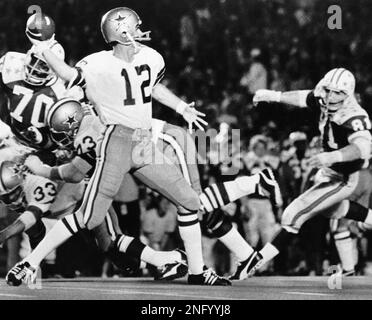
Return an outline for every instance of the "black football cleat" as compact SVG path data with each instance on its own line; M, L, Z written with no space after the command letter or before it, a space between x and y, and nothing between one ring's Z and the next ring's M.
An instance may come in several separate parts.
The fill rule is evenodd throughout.
M264 261L262 255L258 252L256 252L256 254L251 260L249 264L246 269L247 275L247 277L252 277L255 273L264 263Z
M209 268L209 269L204 270L203 273L195 275L190 274L188 277L188 284L195 285L219 286L231 286L232 282L227 279L216 274L215 271Z
M257 263L257 257L256 257L259 253L255 251L245 260L240 262L238 262L237 268L235 272L232 276L229 277L229 280L243 280L247 278L248 278L248 273L252 270L253 266L253 265Z
M266 168L259 172L260 179L259 180L258 192L260 195L268 197L273 204L278 207L281 207L283 203L282 197L279 185L271 169L267 168Z
M26 283L32 283L34 280L36 276L36 269L30 266L30 265L27 261L25 262L21 262L17 264L7 273L6 277L6 281L9 286L20 286L23 282Z

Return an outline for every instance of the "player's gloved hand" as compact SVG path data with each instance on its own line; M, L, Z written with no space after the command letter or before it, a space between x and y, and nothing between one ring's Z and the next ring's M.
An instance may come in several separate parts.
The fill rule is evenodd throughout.
M281 92L279 91L270 90L264 89L260 89L258 90L257 90L253 98L253 102L255 106L256 105L260 102L280 102L281 94Z
M337 162L342 162L342 153L338 151L334 151L332 152L323 152L315 155L311 157L308 161L308 165L314 167L320 168L321 167L328 167L332 165Z
M24 163L24 164L33 174L49 178L50 174L51 168L50 166L44 164L38 157L34 155L31 155L27 157Z
M49 46L50 49L50 45L58 41L55 40L55 34L52 35L49 39L45 40L39 40L31 37L26 34L26 35L32 44L37 47L37 46L41 45L42 46Z
M35 54L40 57L44 56L41 54L46 50L50 49L56 45L61 46L55 39L53 34L53 36L50 39L42 41L33 39L30 39L30 40L33 44L34 45L32 49Z
M204 129L201 124L205 126L209 125L206 121L201 118L201 117L205 117L205 114L196 110L194 107L195 106L195 102L188 104L184 102L181 102L177 107L176 111L181 114L185 120L188 124L189 132L192 133L192 127L193 125L197 126L200 130L204 131Z

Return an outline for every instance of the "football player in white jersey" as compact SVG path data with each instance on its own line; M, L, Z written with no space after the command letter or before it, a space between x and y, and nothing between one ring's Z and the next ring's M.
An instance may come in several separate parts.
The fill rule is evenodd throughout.
M189 272L188 283L203 285L231 285L230 281L218 276L213 270L204 268L201 243L201 233L198 215L200 204L199 197L183 177L177 168L166 159L151 141L152 97L183 115L190 127L194 124L202 129L200 123L207 124L199 117L204 115L194 109L193 105L184 102L159 83L164 74L164 60L158 52L136 41L149 40L148 33L141 32L139 28L141 21L137 13L126 7L111 9L101 19L101 29L104 39L113 49L92 54L82 60L76 68L69 67L49 50L50 42L40 43L38 49L57 74L72 85L79 85L84 89L87 97L92 103L105 127L98 146L98 160L92 177L89 182L81 208L74 214L65 218L65 223L59 221L33 252L19 265L14 275L26 275L32 266L37 267L46 254L69 238L81 228L92 229L102 223L115 195L119 189L125 174L130 171L136 171L142 182L166 197L178 207L179 232L184 243L188 261ZM128 247L129 243L123 240L119 246ZM153 159L162 159L161 163L155 163Z
M306 90L283 92L278 92L270 90L258 90L253 99L254 103L263 102L274 102L309 108L319 115L319 129L321 133L323 151L312 156L309 160L309 165L319 169L314 179L314 185L298 197L284 210L281 223L283 227L272 242L265 245L263 249L256 255L248 269L249 275L253 274L255 270L278 254L292 236L297 234L303 223L315 215L324 214L332 218L344 218L364 222L368 224L372 224L372 211L348 199L353 193L358 183L360 170L368 165L371 148L371 124L368 114L358 103L354 95L355 85L354 75L349 71L343 68L337 68L329 71L317 85L314 90Z
M205 221L209 229L232 251L239 261L239 265L236 272L232 278L234 280L242 280L247 276L245 267L249 264L250 258L254 251L248 244L222 212L220 208L244 196L258 192L263 196L270 196L274 202L278 202L276 192L280 192L277 184L271 177L272 173L267 170L251 176L243 176L231 181L211 185L205 189L201 189L198 170L196 163L196 149L191 147L195 142L190 141L189 149L185 147L186 141L189 137L184 129L153 118L152 122L153 140L163 150L164 146L159 142L164 142L176 154L175 165L179 165L185 178L199 195L202 204L201 212L207 215ZM38 158L31 155L25 161L25 165L35 174L48 178L58 176L55 172L59 171L59 176L66 182L79 182L93 173L96 162L96 150L97 140L104 127L97 116L90 112L86 113L82 119L78 115L83 113L83 106L70 99L64 99L55 105L47 117L52 136L61 147L68 147L73 144L76 155L70 162L57 167L51 167L42 163ZM159 279L169 279L169 273L174 278L183 276L184 260L179 262L168 263L162 271ZM115 243L119 244L119 249L125 252L126 248L120 248L120 243L125 240L134 244L139 240L123 235L119 231ZM141 259L143 249L140 244L136 244L137 250L131 250L131 254L137 259ZM71 130L64 119L76 119L74 126L79 131ZM127 173L123 179L131 178ZM136 171L132 174L136 177ZM185 155L186 150L190 153Z

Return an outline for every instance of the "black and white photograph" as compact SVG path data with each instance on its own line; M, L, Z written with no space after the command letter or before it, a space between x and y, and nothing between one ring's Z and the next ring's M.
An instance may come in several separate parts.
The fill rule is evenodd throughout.
M131 319L184 319L236 319L240 307L248 300L372 300L372 126L372 1L365 0L0 0L0 300L132 300L125 307L136 316Z

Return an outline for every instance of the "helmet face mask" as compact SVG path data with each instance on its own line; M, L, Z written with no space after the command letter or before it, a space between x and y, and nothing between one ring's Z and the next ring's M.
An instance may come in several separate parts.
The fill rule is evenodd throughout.
M346 93L342 91L338 91L327 88L325 88L325 98L321 99L324 105L327 109L328 111L333 112L337 111L340 108L347 97Z
M80 103L76 100L68 98L65 98L55 103L48 113L47 118L47 122L50 129L51 137L54 142L62 149L67 149L71 150L74 146L74 139L79 129L81 122L83 118L84 114L83 108Z
M51 129L51 136L54 142L61 148L70 150L74 148L73 143L74 143L74 139L78 130L78 127L74 130L64 132L58 131Z
M55 73L51 69L46 62L35 54L32 49L28 51L26 56L25 67L25 82L35 86L41 86L45 85L49 82L54 81L57 77Z
M336 68L328 72L320 81L317 85L315 89L315 96L320 97L320 101L322 106L327 113L333 113L343 106L345 100L346 100L350 97L354 96L355 86L355 78L351 72L343 68Z

